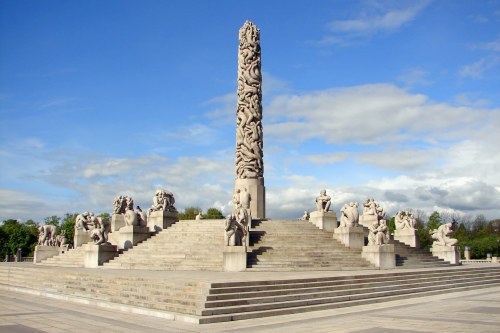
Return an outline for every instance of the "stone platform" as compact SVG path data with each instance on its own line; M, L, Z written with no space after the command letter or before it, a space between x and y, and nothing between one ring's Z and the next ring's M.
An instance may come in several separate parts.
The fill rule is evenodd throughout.
M97 308L113 309L143 315L185 322L202 324L277 316L326 310L433 295L500 286L500 264L473 266L457 266L450 268L408 270L327 272L323 271L301 272L243 272L155 271L69 268L34 265L29 263L0 263L0 290L12 291L64 300L69 302L89 304ZM79 307L68 303L68 307Z

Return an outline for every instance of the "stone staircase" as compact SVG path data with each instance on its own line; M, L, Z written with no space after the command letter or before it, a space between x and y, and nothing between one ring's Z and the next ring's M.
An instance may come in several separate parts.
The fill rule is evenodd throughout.
M331 309L373 303L459 291L500 285L500 267L494 268L462 269L453 269L360 275L268 281L254 281L219 283L212 283L204 308L201 312L200 323L206 323L247 319Z
M253 274L253 278L236 273L211 273L210 277L191 276L183 274L137 270L119 271L115 270L71 268L2 263L0 267L0 288L21 292L59 298L106 308L110 308L202 324L308 312L375 303L460 291L500 286L500 265L484 267L456 267L384 272L378 271L361 271L343 274L322 272L304 273L299 277L294 273L283 272L272 275L267 272L261 275Z
M84 267L84 258L85 252L83 246L81 246L75 249L71 249L53 257L42 260L38 265L54 266L67 267Z
M221 271L223 266L224 227L225 225L224 220L185 220L176 223L167 229L161 231L157 234L146 241L130 249L109 262L104 264L102 268L121 269L173 270L202 270Z
M247 271L288 271L321 270L347 270L374 269L373 265L361 257L361 251L349 249L333 238L333 233L321 230L309 222L300 220L261 220L251 230L249 251L247 263Z
M428 250L415 248L409 246L399 241L395 240L391 240L390 243L394 244L396 256L396 268L420 268L435 267L456 266L449 262L434 256Z

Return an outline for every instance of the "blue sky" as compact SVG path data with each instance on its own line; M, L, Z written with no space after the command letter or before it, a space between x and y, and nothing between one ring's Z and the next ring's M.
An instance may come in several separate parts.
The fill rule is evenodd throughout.
M299 218L304 210L313 210L315 197L323 187L333 198L332 208L338 211L345 202L373 197L391 214L402 208L469 216L500 218L500 1L317 1L311 2L269 1L239 2L235 1L1 1L0 9L0 220L11 218L43 220L47 216L90 210L98 213L111 211L114 196L128 194L143 208L149 207L158 186L173 191L179 211L189 206L216 207L228 213L234 174L234 162L238 29L249 19L261 29L263 83L265 180L267 192L267 215L271 218Z

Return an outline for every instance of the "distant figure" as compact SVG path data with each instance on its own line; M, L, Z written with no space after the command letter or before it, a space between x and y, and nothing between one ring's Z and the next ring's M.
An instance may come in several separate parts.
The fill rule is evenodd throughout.
M198 212L197 216L196 214L195 220L202 220L203 217L202 216L201 212Z
M308 211L304 211L304 215L299 219L301 220L308 221L310 217L310 213L309 215Z

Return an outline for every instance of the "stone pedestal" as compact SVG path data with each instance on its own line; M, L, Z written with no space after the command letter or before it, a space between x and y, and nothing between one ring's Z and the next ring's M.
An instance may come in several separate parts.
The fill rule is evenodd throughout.
M117 231L119 230L126 225L125 219L123 214L113 214L111 220L111 232Z
M431 250L432 254L432 255L449 262L452 264L458 265L460 262L460 254L457 246L449 246L433 245Z
M361 215L359 218L359 224L368 228L374 223L372 222L378 221L378 216L376 215Z
M74 248L76 248L80 246L89 242L90 242L91 239L90 238L89 231L83 230L75 230L74 239Z
M471 260L471 254L470 247L467 247L466 245L464 252L464 256L465 260Z
M84 247L85 252L84 257L84 267L89 268L96 268L100 266L117 256L118 256L118 248L116 245L104 244L99 245L93 244L85 244Z
M60 254L59 247L55 246L51 246L39 245L35 247L34 256L34 263L38 263L46 259Z
M246 246L224 246L223 255L223 270L229 272L236 272L245 271L247 266L247 250Z
M385 244L383 245L374 245L364 246L362 249L362 257L370 262L380 269L395 269L395 250L393 244Z
M324 230L329 232L333 232L337 227L337 220L336 213L331 211L327 212L326 212L315 211L310 213L310 216L309 221L318 227L319 229Z
M150 232L156 232L160 231L169 227L173 224L179 221L177 216L177 212L159 211L154 211L149 214L147 221L147 226Z
M113 235L113 243L117 245L119 249L128 249L136 245L140 242L146 240L150 235L150 231L149 227L133 226L124 226L117 231L109 235Z
M406 229L395 230L394 233L394 239L412 247L416 248L420 248L418 234L416 229L410 229L404 228Z
M250 206L251 215L253 219L265 219L265 193L264 178L254 178L238 179L238 177L235 181L234 189L241 189L246 188L251 197Z
M364 245L364 231L363 227L359 226L354 226L352 227L339 227L335 229L334 233L333 238L338 240L344 245L352 249L361 250Z

